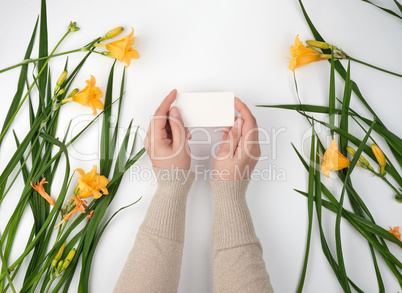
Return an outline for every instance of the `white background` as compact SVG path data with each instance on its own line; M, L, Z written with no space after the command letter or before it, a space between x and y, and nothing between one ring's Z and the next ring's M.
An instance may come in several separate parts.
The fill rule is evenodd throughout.
M256 108L257 104L297 103L292 73L288 68L289 47L298 33L303 41L312 37L296 0L269 1L256 0L242 1L183 1L72 0L66 1L48 1L49 49L56 44L71 20L76 21L81 30L69 36L60 48L59 52L77 48L117 26L125 26L125 34L134 27L140 59L134 61L127 71L126 93L122 115L122 136L131 118L145 132L152 114L163 98L171 89L176 88L180 91L232 91L249 105L259 124L270 136L270 143L262 146L263 154L270 157L257 165L258 170L271 170L271 177L251 183L248 192L248 201L256 231L264 250L264 258L275 292L295 292L299 280L304 255L307 226L307 200L292 189L306 190L307 174L291 147L291 143L308 154L310 129L305 119L296 113L283 110ZM401 38L402 22L370 5L359 0L305 0L305 6L317 28L327 41L340 47L353 57L402 73ZM119 276L155 189L151 182L137 176L134 168L127 173L107 215L143 196L138 204L121 213L106 230L94 258L90 282L90 292L111 292ZM187 204L186 235L179 292L212 292L211 253L211 238L213 219L212 195L207 182L200 177L193 184ZM0 68L12 65L22 60L36 18L40 10L40 1L15 0L0 2ZM367 100L390 130L401 136L401 79L352 63L352 79L356 81ZM401 206L393 200L393 192L378 179L363 170L356 169L353 175L354 184L381 227L402 225ZM347 274L366 292L378 292L375 275L367 243L343 220L342 235ZM304 292L340 292L341 288L322 252L317 227L315 223ZM329 62L320 62L296 70L301 99L304 103L327 105L329 78ZM95 125L70 148L71 168L82 168L88 172L94 164L98 164L99 127ZM105 92L108 73L113 60L98 55L92 56L78 75L73 86L82 88L91 73L96 77L98 86ZM68 104L62 110L58 136L62 136L68 121L72 118L75 133L92 117L89 109L76 104ZM19 69L0 74L0 117L2 122L15 91ZM21 191L22 179L18 179L17 184L0 207L0 227L2 232ZM2 170L15 149L11 131L3 142L0 157L0 169ZM26 229L19 232L12 258L17 258L30 231L31 216L27 211L24 221ZM25 104L13 126L21 139L28 129L28 112ZM387 292L398 292L398 284L383 261L379 260ZM324 211L324 226L331 249L334 253L334 217L332 213ZM216 133L209 145L192 145L192 151L198 155L208 155L212 144L218 142L222 134ZM62 70L65 57L50 62L54 82ZM338 179L324 179L338 197L341 185ZM145 175L151 166L150 160L145 156L137 163ZM202 170L211 168L212 158L192 162ZM337 78L336 96L342 98L343 82ZM116 64L116 86L119 82L123 65ZM83 54L70 57L70 68L79 61ZM391 0L384 0L377 3L396 10ZM400 260L402 251L390 243L390 248ZM273 171L286 173L285 180L279 181ZM352 108L362 109L361 105L353 95ZM75 277L69 292L75 292L78 281ZM283 130L273 143L273 132ZM362 132L353 126L353 132L362 138ZM204 139L202 134L195 134L194 138ZM51 195L57 197L57 189ZM329 144L328 135L324 141Z

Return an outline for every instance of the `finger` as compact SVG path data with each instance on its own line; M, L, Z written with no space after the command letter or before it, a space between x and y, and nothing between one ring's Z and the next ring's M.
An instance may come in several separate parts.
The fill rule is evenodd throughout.
M229 132L231 130L232 126L224 126L226 127L222 127L221 130L223 132ZM239 117L241 116L237 116L236 115L235 120Z
M242 135L242 126L243 122L241 117L240 117L238 118L237 118L233 126L230 131L232 135L230 136L232 148L232 155L234 155L238 146L240 140Z
M258 140L258 131L254 131L257 127L256 119L255 118L249 109L246 104L236 97L235 98L235 106L236 110L240 113L243 120L242 133L243 136L246 135L248 140L250 139L253 140Z
M177 145L185 141L186 137L186 133L182 117L178 108L176 107L172 107L169 112L169 122L172 134L173 141L174 142L172 143Z
M167 121L168 113L172 103L174 102L176 98L177 90L175 89L170 92L162 102L155 112L154 117L154 130L157 131L161 130L163 131L166 125Z
M188 140L192 139L192 135L188 128L186 126L185 128L185 133L186 137Z
M229 154L230 150L230 141L229 136L230 138L230 134L231 133L227 132L222 136L222 139L220 143L220 148L218 152L217 151L217 156L221 157L225 157Z

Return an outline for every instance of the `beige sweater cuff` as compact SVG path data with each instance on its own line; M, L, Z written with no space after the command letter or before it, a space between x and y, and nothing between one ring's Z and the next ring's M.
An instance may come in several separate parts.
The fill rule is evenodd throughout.
M151 202L144 220L140 228L140 230L153 235L167 239L180 242L184 242L184 232L186 205L187 195L194 179L194 173L189 170L177 169L167 169L153 168L155 174L157 179L157 189Z
M225 249L260 242L256 235L245 197L246 190L250 180L225 181L209 181L213 192L214 202L214 216L215 214L213 233L213 250Z

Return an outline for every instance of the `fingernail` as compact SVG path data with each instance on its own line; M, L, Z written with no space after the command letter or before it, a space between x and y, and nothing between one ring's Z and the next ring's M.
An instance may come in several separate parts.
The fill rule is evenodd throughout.
M176 107L172 107L169 113L171 114L169 115L175 118L179 118L181 116L180 113L179 109Z

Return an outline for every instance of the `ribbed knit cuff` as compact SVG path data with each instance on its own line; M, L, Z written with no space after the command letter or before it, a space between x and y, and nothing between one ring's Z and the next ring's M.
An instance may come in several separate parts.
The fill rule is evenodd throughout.
M184 242L184 232L187 195L191 186L195 176L194 173L189 170L177 169L167 169L153 168L157 179L157 189L151 202L144 220L140 228L143 231L164 238L180 242Z
M256 235L245 197L246 190L250 180L246 180L226 181L210 181L210 185L212 189L214 198L214 216L213 239L213 249L216 250L230 248L260 242Z

